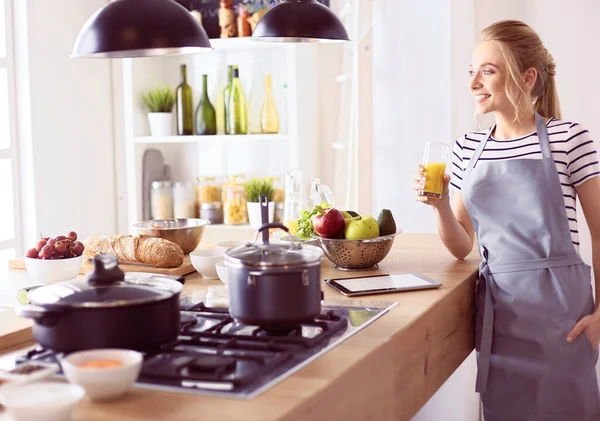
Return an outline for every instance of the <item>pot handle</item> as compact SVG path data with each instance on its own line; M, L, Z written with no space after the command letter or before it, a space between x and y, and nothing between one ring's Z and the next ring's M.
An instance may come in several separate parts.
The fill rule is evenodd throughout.
M271 275L274 273L267 271L249 271L247 280L248 286L255 287L256 285L257 279L264 275ZM306 287L309 285L309 271L305 269L300 272L296 272L301 275L301 281L303 286Z
M51 310L46 308L42 306L32 305L21 305L16 307L15 308L15 312L18 316L32 319L41 325L48 326L54 325L65 313L63 311L55 310Z
M288 235L289 233L289 229L284 225L280 223L268 223L261 225L261 226L258 230L252 243L249 244L255 244L258 240L258 238L262 231L267 230L273 228L278 228L284 230ZM290 236L290 249L298 248L298 246L294 241L292 236Z

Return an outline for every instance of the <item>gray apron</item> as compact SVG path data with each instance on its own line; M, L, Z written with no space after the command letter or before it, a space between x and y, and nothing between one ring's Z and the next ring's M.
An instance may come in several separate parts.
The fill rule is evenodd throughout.
M566 342L567 335L580 319L594 311L590 267L582 261L572 242L561 186L550 148L546 127L542 118L536 114L535 119L543 159L520 159L477 163L490 136L492 128L476 150L465 172L462 191L463 200L474 225L482 258L476 303L476 342L478 353L478 369L476 389L482 396L485 421L592 421L600 420L600 396L595 369L597 355L584 332L570 344Z

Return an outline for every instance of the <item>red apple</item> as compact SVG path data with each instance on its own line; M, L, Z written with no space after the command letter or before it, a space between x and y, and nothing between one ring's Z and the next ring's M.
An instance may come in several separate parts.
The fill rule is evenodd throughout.
M330 209L323 210L313 216L313 226L316 233L323 238L338 238L344 235L343 234L345 229L345 220L343 214L338 210L334 208L328 208Z

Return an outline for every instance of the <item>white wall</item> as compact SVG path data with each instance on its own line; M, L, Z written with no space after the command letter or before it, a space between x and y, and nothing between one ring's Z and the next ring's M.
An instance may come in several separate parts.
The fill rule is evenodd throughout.
M105 4L107 0L64 0L52 2L45 0L31 0L24 2L16 1L20 3L16 19L17 79L19 107L29 103L31 112L20 114L19 129L25 140L26 155L23 167L24 175L30 195L35 200L35 210L31 212L32 200L24 202L29 212L24 213L25 236L24 241L25 248L29 248L38 234L53 236L75 230L82 237L93 234L113 234L116 230L116 210L114 148L112 117L112 96L110 60L69 59L78 32L88 17Z

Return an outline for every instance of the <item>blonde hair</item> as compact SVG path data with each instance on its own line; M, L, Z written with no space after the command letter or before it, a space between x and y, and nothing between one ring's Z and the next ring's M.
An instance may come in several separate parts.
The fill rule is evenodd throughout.
M529 69L534 67L537 71L537 78L531 93L534 111L545 117L561 118L561 111L555 83L555 63L553 57L544 46L538 34L529 26L521 21L505 20L493 24L482 30L482 41L497 41L508 70L509 76L506 81L505 89L507 97L515 110L515 120L519 120L519 112L518 105L525 92L522 87L522 75ZM515 86L518 90L515 93Z

